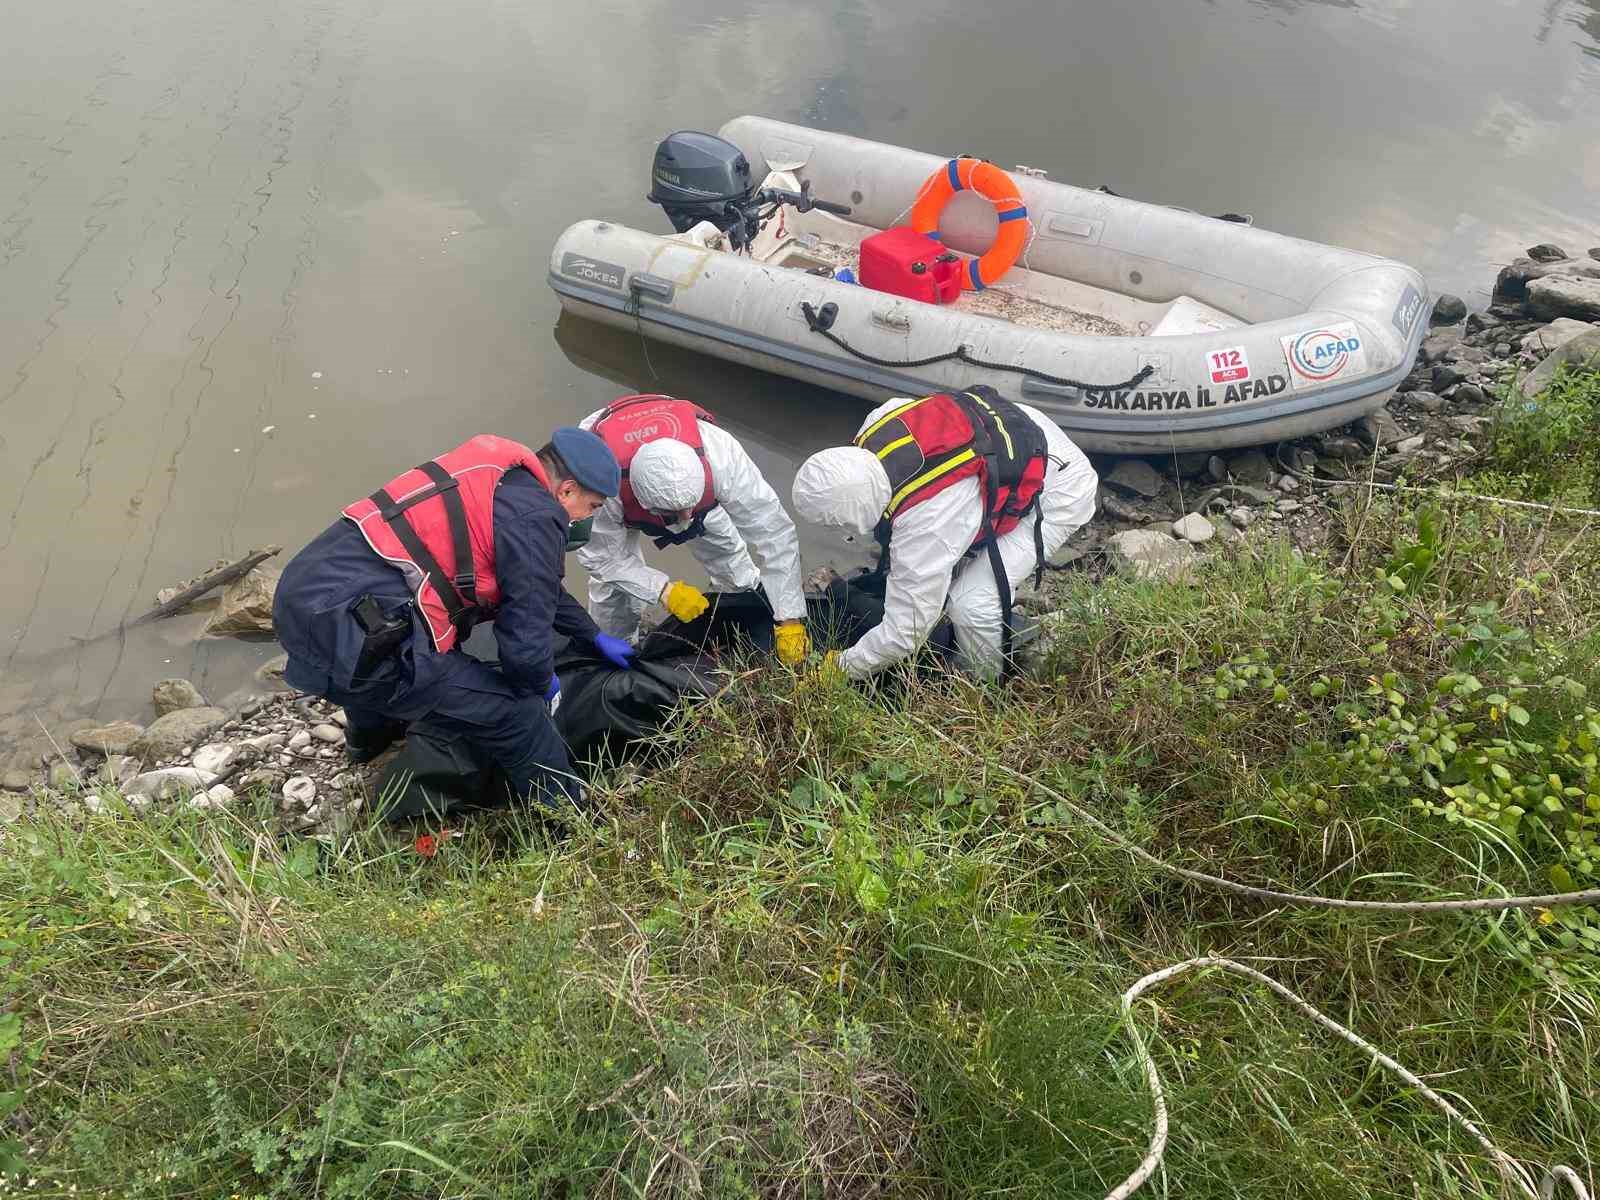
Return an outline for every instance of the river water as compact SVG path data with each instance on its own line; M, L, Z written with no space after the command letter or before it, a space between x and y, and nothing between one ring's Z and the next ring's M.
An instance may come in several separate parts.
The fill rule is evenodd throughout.
M858 402L734 368L566 320L544 282L549 244L563 227L584 215L665 228L643 197L653 143L672 127L707 128L748 111L926 149L1045 166L1054 178L1210 212L1251 211L1263 227L1398 257L1424 270L1434 287L1483 303L1496 266L1538 240L1581 252L1600 238L1600 0L1022 0L980 5L938 0L596 0L576 5L475 0L0 0L0 712L144 717L152 679L185 674L219 697L245 682L273 645L193 640L200 618L179 617L80 649L74 642L146 610L158 589L266 542L297 549L354 497L476 431L534 442L627 389L673 390L705 402L744 440L781 494L804 455L853 431Z

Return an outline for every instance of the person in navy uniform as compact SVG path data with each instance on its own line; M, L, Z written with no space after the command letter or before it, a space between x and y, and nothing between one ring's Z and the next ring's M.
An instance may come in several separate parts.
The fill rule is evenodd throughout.
M539 451L495 435L479 435L344 508L339 518L290 561L276 589L273 616L277 637L289 654L284 678L293 687L343 705L348 720L347 745L352 762L370 761L402 733L406 724L426 716L431 727L463 737L484 760L500 768L516 796L553 807L581 796L552 714L559 701L559 681L552 672L555 636L589 642L616 666L626 669L633 652L627 643L604 634L562 584L568 523L587 518L620 489L617 459L598 436L566 426ZM472 656L461 648L475 623L492 619L499 653L498 666Z

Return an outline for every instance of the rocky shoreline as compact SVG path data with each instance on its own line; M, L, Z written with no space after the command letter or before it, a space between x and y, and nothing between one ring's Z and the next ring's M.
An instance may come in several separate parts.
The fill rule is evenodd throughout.
M1356 482L1426 482L1476 460L1502 396L1533 397L1546 385L1560 363L1600 356L1600 247L1578 259L1543 243L1500 272L1489 309L1474 313L1456 296L1439 296L1414 368L1386 407L1352 426L1270 447L1220 454L1178 454L1165 459L1124 458L1101 461L1100 512L1054 557L1053 566L1098 565L1146 576L1181 577L1197 568L1208 553L1267 531L1308 550L1324 541L1342 499ZM374 771L350 766L344 747L344 713L331 705L284 690L280 659L257 672L259 686L212 706L187 679L162 680L151 691L155 718L148 722L79 720L30 733L18 717L8 721L9 739L0 743L0 826L41 805L75 815L103 810L102 789L119 791L136 813L181 803L202 811L270 801L278 828L309 836L336 837L372 798ZM253 571L222 604L226 614L271 612L268 578ZM1036 592L1018 598L1026 608L1048 614L1048 597Z

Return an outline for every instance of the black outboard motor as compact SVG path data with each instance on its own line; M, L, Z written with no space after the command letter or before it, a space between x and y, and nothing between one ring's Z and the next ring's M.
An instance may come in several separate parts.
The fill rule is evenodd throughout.
M652 186L648 199L663 208L677 233L684 233L699 221L710 221L725 233L743 220L745 210L750 207L755 190L749 162L740 148L714 135L693 131L681 131L670 134L657 146L652 167Z
M701 221L709 221L727 236L734 251L747 250L760 230L782 205L790 205L801 213L817 209L842 216L850 214L850 207L814 199L807 180L799 193L773 188L756 189L749 162L738 146L708 133L684 130L669 135L657 147L652 166L652 188L647 198L663 208L677 233L684 233Z

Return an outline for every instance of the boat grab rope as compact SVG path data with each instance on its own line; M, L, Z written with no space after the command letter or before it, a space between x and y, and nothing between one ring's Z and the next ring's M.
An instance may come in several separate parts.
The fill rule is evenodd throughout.
M958 361L984 369L1016 373L1058 386L1099 391L1117 391L1135 389L1154 373L1154 366L1146 365L1128 380L1110 384L1093 383L1057 376L1022 365L992 362L975 357L964 344L951 351L918 359L895 360L879 357L853 347L844 339L830 330L838 309L831 303L823 305L820 311L804 300L800 307L810 330L819 334L851 355L874 365L885 367L915 368L947 361Z
M1105 1200L1127 1200L1160 1168L1170 1129L1165 1087L1134 1016L1133 1005L1143 993L1190 971L1220 969L1260 983L1318 1025L1365 1053L1374 1062L1391 1071L1473 1137L1506 1179L1531 1200L1555 1200L1559 1185L1565 1184L1574 1200L1593 1200L1581 1177L1568 1165L1550 1166L1536 1190L1527 1169L1491 1141L1481 1128L1411 1071L1348 1028L1329 1017L1292 990L1262 972L1231 959L1209 956L1184 961L1143 976L1121 995L1121 1022L1142 1070L1153 1105L1153 1128L1145 1155L1133 1172L1105 1196Z

